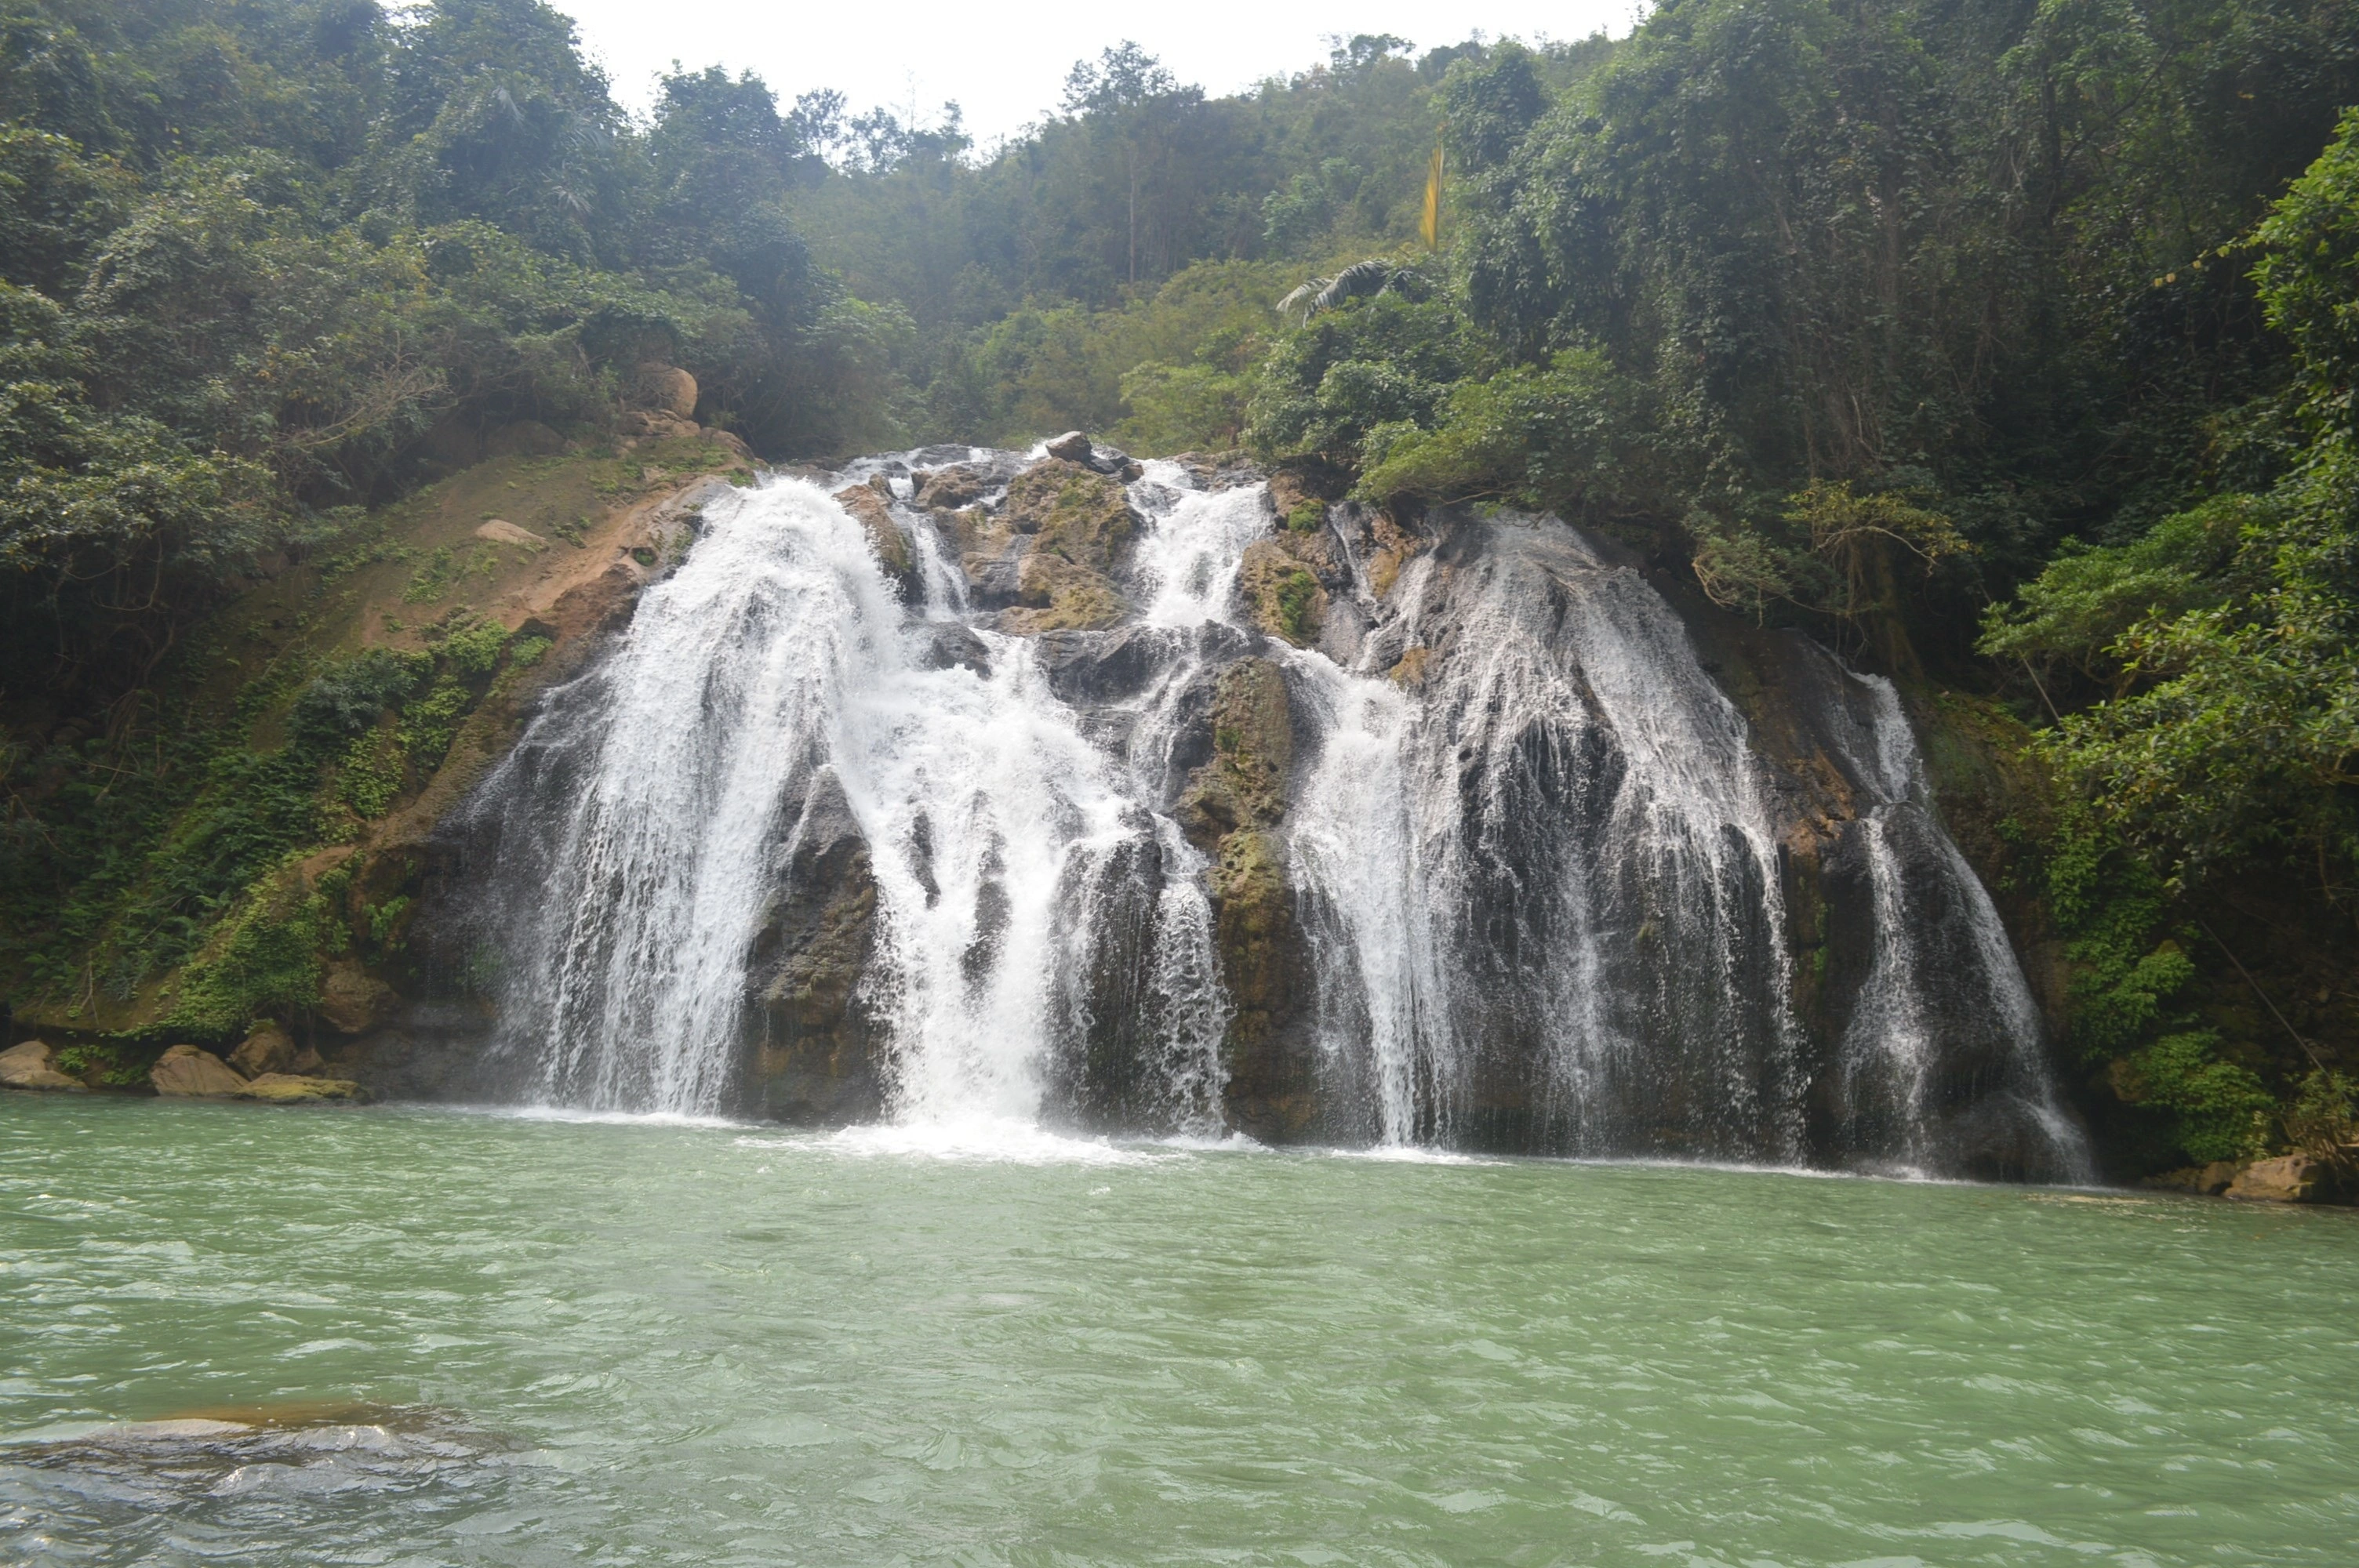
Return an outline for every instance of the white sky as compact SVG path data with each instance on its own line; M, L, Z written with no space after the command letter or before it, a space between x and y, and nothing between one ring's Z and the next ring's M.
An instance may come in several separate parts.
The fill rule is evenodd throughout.
M1201 0L1136 10L1126 5L1058 0L1010 5L883 0L808 6L741 0L551 0L578 22L582 42L610 72L619 100L636 111L649 104L654 80L675 59L692 70L714 63L756 70L787 105L804 91L831 86L845 93L854 110L883 104L906 117L913 102L928 125L945 99L957 100L978 143L988 144L1055 109L1072 62L1126 38L1133 38L1179 77L1218 95L1325 59L1328 35L1388 32L1413 40L1419 50L1462 40L1476 29L1490 37L1575 39L1603 27L1620 37L1639 13L1639 0L1478 0L1463 5L1366 0L1312 5L1302 0Z

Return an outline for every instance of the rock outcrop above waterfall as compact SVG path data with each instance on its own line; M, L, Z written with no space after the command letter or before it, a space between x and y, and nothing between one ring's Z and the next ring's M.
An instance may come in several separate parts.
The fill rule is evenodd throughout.
M1112 627L1132 608L1114 579L1139 524L1120 481L1063 458L1051 458L1026 470L1008 485L1003 503L990 511L956 514L962 563L977 603L1000 609L999 628L1020 634Z

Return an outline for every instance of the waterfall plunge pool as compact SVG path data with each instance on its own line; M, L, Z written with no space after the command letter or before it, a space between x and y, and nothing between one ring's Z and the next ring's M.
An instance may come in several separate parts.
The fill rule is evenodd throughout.
M7 1098L0 1107L0 1562L39 1563L1263 1563L2133 1564L2346 1563L2358 1532L2359 1217L2172 1198L1545 1161L1419 1162L1158 1145L939 1143L912 1130L825 1137L734 1126L560 1120L391 1108L311 1115L224 1105Z

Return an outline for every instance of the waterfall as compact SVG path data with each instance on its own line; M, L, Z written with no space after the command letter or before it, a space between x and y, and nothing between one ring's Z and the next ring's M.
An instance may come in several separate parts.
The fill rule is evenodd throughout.
M1162 1098L1187 1127L1216 1122L1219 1033L1225 1024L1198 855L1142 801L1130 772L1088 741L1040 673L1032 642L977 628L981 659L933 668L901 633L910 608L950 619L958 602L902 605L858 524L816 485L782 480L707 508L704 533L676 573L647 592L620 644L592 678L557 695L480 798L526 818L501 834L499 881L532 894L508 905L527 934L500 989L507 1054L539 1065L533 1091L554 1104L699 1115L723 1113L736 1099L746 960L806 789L822 767L835 779L868 847L877 891L876 957L862 985L865 1001L884 1022L894 1114L917 1122L1036 1119L1058 1036L1090 1026L1077 972L1122 900L1110 892L1144 858L1159 885L1150 900ZM929 535L919 559L943 556ZM534 833L535 814L559 824Z
M913 503L930 474L952 466L995 509L1027 460L958 447L863 460L827 482L886 481L909 568L889 578L869 531L820 484L780 478L709 503L700 536L587 673L548 694L520 742L473 795L477 969L496 1000L500 1052L540 1100L599 1109L731 1115L760 1102L750 1066L809 1024L751 980L795 920L850 943L822 1008L826 1049L869 1063L885 1115L907 1124L1074 1125L1212 1133L1234 1125L1234 997L1211 844L1250 828L1292 901L1254 941L1299 944L1283 998L1256 1001L1259 1046L1326 1136L1382 1142L1789 1162L1842 1158L1933 1173L2006 1144L2016 1165L2071 1177L2086 1164L2044 1071L2038 1013L1990 899L1935 817L1913 738L1889 683L1833 669L1830 743L1856 786L1841 914L1871 935L1832 1030L1797 1016L1785 837L1797 830L1753 733L1672 607L1631 563L1553 519L1462 519L1393 561L1387 593L1375 591L1373 522L1345 507L1310 541L1279 535L1265 484L1216 482L1168 460L1125 470L1136 534L1108 580L1129 608L1113 625L1020 634L1000 628L1022 573L971 554L985 524ZM1284 713L1285 775L1244 827L1194 816L1220 744L1212 715L1239 666ZM1245 588L1253 550L1320 562L1330 611L1315 647L1265 636Z
M745 958L761 911L782 812L828 752L848 693L876 682L893 663L898 611L854 523L810 486L782 485L715 502L687 566L646 592L620 645L602 668L552 702L501 773L544 769L554 776L542 791L495 774L492 800L543 807L555 838L514 868L527 938L504 997L511 1049L540 1065L536 1090L548 1100L598 1108L712 1114L728 1097Z
M1933 814L1922 762L1895 687L1883 677L1844 670L1851 744L1843 749L1870 803L1853 825L1872 888L1873 961L1841 1044L1839 1066L1848 1141L1857 1153L1918 1174L1940 1171L1960 1130L1948 1125L1960 1116L1986 1124L2009 1108L2045 1148L2011 1161L2075 1183L2092 1179L2085 1141L2058 1104L2045 1059L2038 1011L1989 894Z
M1483 1079L1519 1078L1542 1108L1523 1140L1601 1154L1663 1147L1734 1158L1791 1160L1801 1155L1799 1037L1787 1000L1789 979L1775 831L1743 719L1704 672L1672 610L1630 568L1611 566L1564 525L1509 518L1473 526L1436 568L1402 581L1397 624L1372 639L1375 656L1422 663L1423 699L1406 757L1423 885L1408 891L1417 919L1430 909L1447 928L1424 938L1423 985L1449 976L1451 992L1433 1004L1399 1004L1430 1031L1436 1082L1462 1099Z

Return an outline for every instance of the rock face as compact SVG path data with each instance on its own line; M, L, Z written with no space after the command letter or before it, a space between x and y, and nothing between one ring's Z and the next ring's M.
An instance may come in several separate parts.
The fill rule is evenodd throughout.
M345 959L331 965L322 981L319 1016L340 1033L349 1035L360 1035L391 1020L399 1000L388 984L366 973L357 964Z
M21 1043L0 1054L0 1087L18 1090L79 1092L87 1088L81 1081L56 1069L52 1049L41 1041Z
M913 557L908 538L890 513L890 489L880 479L879 482L849 487L835 493L834 499L861 524L885 573L899 586L906 597L916 587Z
M168 1047L151 1070L150 1082L158 1095L172 1098L225 1098L236 1096L246 1087L246 1080L210 1053L190 1044Z
M884 1108L884 1069L875 1055L873 1023L856 994L873 946L876 895L868 849L832 767L816 772L788 840L782 888L754 946L749 969L758 1100L766 1114L795 1121L839 1121L874 1118Z
M1053 458L1021 472L1009 485L1006 502L996 515L965 524L963 563L980 604L1005 607L999 628L1020 634L1111 627L1125 614L1130 603L1112 579L1115 568L1125 559L1139 525L1118 481L1067 460Z
M2326 1162L2307 1154L2297 1153L2252 1162L2238 1173L2223 1195L2233 1199L2298 1204L2332 1202L2339 1195L2333 1170Z

